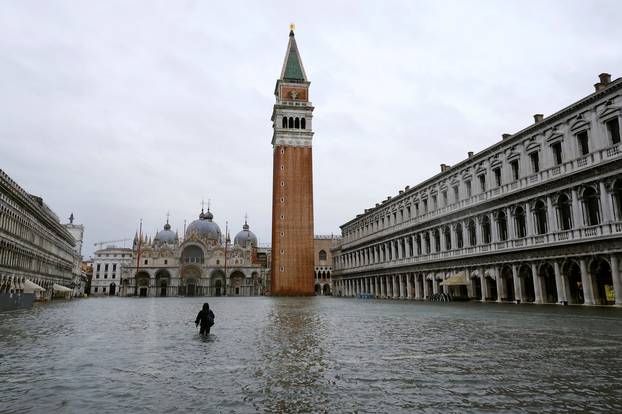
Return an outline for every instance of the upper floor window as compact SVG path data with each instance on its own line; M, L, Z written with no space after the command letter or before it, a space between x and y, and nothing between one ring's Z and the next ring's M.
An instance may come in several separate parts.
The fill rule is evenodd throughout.
M584 212L585 224L589 226L596 225L600 223L600 218L599 197L598 193L591 187L587 187L584 191L582 195L583 200Z
M561 230L568 230L572 228L572 215L571 202L566 194L562 194L558 197L557 204L558 217L559 225Z
M448 204L448 197L447 192L446 190L442 192L443 204L443 206L447 206Z
M510 164L512 171L512 176L514 181L518 180L519 178L519 162L518 160L514 160L510 162Z
M465 182L466 188L467 197L471 197L472 193L471 188L471 182L469 181L467 181Z
M521 207L517 207L514 214L515 214L516 232L516 237L518 238L522 238L526 236L526 227L525 212L523 208Z
M620 130L618 118L617 117L607 122L606 123L607 128L612 144L616 144L620 143Z
M589 145L588 132L586 131L582 131L576 134L580 155L587 155L589 152Z
M432 210L436 210L438 208L437 197L438 196L434 195L432 197Z
M480 187L481 192L485 192L486 190L486 178L485 174L482 174L478 176Z
M538 173L540 169L539 162L539 153L536 151L530 154L529 155L530 159L533 173Z
M325 250L320 250L319 255L319 259L320 261L324 261L327 260L327 254Z
M501 186L501 169L502 168L498 167L493 170L495 180L495 184L497 187Z
M428 204L427 199L424 199L423 202L423 211L425 214L428 210Z
M507 240L508 233L507 230L507 221L505 212L501 211L498 214L497 219L499 238L500 241L504 241Z
M419 203L415 203L415 215L418 216L419 214Z
M551 148L553 153L553 157L555 165L560 165L562 162L562 147L561 142L557 142L553 144L552 143Z
M287 117L283 117L282 120L282 128L287 128L288 122Z
M536 202L534 208L535 222L536 226L536 230L537 234L545 234L547 231L547 212L546 207L543 201L540 200Z
M458 202L459 200L459 188L457 185L453 187L454 193L454 202Z

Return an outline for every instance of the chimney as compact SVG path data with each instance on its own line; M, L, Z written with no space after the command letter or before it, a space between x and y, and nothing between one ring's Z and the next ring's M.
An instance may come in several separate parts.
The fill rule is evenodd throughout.
M511 137L512 135L508 133L503 133L502 136L502 140L505 140Z
M441 172L445 172L445 171L449 170L450 166L446 164L442 164L440 165L441 171Z
M600 82L595 84L594 83L595 92L597 92L603 89L604 89L605 85L604 85Z
M535 123L536 124L542 122L543 118L543 114L535 114L533 115Z
M468 154L468 158L471 158L474 154L474 152L473 151L469 151Z
M608 85L611 81L611 75L607 73L602 73L599 75L600 83L604 86Z

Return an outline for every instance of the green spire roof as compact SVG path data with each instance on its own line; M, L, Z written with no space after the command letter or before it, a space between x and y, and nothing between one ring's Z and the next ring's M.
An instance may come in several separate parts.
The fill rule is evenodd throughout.
M289 40L288 46L283 69L281 78L284 80L306 81L306 77L299 54L293 31L290 31Z

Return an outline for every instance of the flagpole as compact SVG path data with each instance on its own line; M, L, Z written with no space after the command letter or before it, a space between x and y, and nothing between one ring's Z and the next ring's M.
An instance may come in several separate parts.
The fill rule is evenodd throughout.
M227 247L228 235L227 237L228 231L228 221L226 221L225 241L224 256L224 295L222 296L226 296L227 289L227 285L226 281L227 277Z
M141 245L142 243L142 218L140 219L139 232L139 236L137 252L137 253L136 274L134 275L135 285L135 296L137 296L138 291L138 287L136 284L137 281L135 276L138 274L140 266Z

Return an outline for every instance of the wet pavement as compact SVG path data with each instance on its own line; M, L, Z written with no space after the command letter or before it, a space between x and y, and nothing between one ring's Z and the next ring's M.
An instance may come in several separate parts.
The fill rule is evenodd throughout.
M427 303L326 298L92 298L36 306L31 310L0 313L0 412L140 413L145 412L281 412L285 413L330 412L427 412L431 413L502 412L622 412L622 309L523 305ZM207 338L199 336L193 320L206 299L216 314L216 324Z

